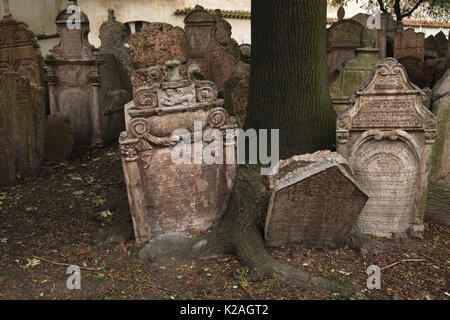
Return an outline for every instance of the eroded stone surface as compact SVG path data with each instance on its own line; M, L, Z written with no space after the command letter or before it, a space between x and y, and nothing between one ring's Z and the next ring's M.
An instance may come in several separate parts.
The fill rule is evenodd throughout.
M271 182L272 195L266 220L265 236L267 244L271 246L288 245L299 245L307 247L337 247L342 245L346 237L364 206L368 198L364 191L359 187L346 160L339 154L328 151L321 151L314 154L303 155L280 161L279 173L273 177Z
M224 87L225 108L227 109L230 114L236 118L238 126L242 128L244 124L246 117L248 104L248 100L250 79L250 65L240 60L236 66L234 71L230 78L225 82Z
M404 68L394 58L388 58L378 64L367 82L356 93L354 103L337 120L337 135L338 151L347 158L357 178L370 197L357 221L358 225L363 232L379 236L403 235L408 233L419 236L423 229L423 214L425 209L427 181L430 169L429 160L431 149L437 134L436 125L436 117L423 105L424 93L416 86L408 81Z
M23 177L36 175L43 158L45 111L46 104L45 93L45 88L33 86L28 79L16 73L3 72L0 76L0 133L2 133L0 159L0 183L5 183L14 182L18 176Z
M72 149L73 149L74 139L71 127L69 118L59 113L55 113L48 116L46 123L45 131L45 135L44 158L47 160L56 161L60 161L68 159L71 155Z
M151 68L153 85L136 88L133 104L126 105L127 119L127 131L121 134L120 147L136 241L142 243L160 235L173 232L198 232L205 231L220 220L234 177L236 165L197 163L192 162L194 154L186 156L192 163L173 163L172 154L183 154L183 145L192 150L191 138L175 135L174 131L183 129L185 133L194 134L196 120L200 125L200 129L215 128L221 133L216 139L224 138L225 129L236 127L223 107L224 101L217 98L217 86L209 81L198 81L194 75L201 71L197 65L189 65L188 78L180 76L178 61L166 62L167 76L163 75L163 70L156 66ZM215 154L219 155L223 147L215 148ZM203 147L210 146L209 142L201 142ZM235 148L233 140L231 148Z
M424 33L416 33L413 29L409 28L402 33L398 33L395 37L394 56L397 60L406 57L414 57L422 61L424 60L425 48L425 42Z

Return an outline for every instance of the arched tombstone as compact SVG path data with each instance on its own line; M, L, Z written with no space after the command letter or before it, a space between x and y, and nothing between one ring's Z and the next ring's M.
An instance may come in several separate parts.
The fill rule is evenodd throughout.
M339 12L338 22L332 24L327 30L327 56L328 74L331 75L337 70L339 70L346 61L353 59L356 55L356 49L363 47L363 33L364 27L357 21L349 19L344 19L345 12Z
M202 65L204 57L211 39L214 35L214 31L216 27L216 21L213 15L208 12L201 6L197 5L193 11L188 14L184 20L186 37L189 45L189 63L195 63L199 65Z
M416 33L411 27L402 33L396 34L394 41L394 57L398 60L405 57L415 57L420 61L424 61L425 51L425 40L424 33Z
M114 55L103 55L104 61L97 55L96 50L88 41L88 36L90 29L89 19L76 5L77 1L71 1L68 8L60 12L56 19L57 30L61 39L59 44L52 49L52 54L47 57L47 77L51 114L60 113L69 118L76 144L93 145L102 145L118 137L123 128L123 104L130 99L126 90L126 85L121 84L119 68L115 66Z
M196 79L200 69L196 64L187 64L187 43L183 29L162 23L151 23L143 28L140 33L131 35L129 42L133 65L132 82L134 93L134 100L125 106L126 120L126 131L122 133L119 141L131 215L133 220L136 242L144 243L159 235L175 232L203 232L220 222L230 191L237 165L225 163L228 148L235 149L234 139L226 139L227 129L232 129L237 126L223 107L225 101L217 98L218 89L214 82ZM197 158L199 150L203 153L209 145L215 155L224 155L224 162L216 161L210 164ZM211 139L202 140L203 134L209 129L217 129L214 142L224 141L225 145L215 147L210 145ZM186 155L184 160L177 158ZM194 145L201 148L193 150Z
M432 146L437 135L437 119L423 104L424 94L419 88L410 82L402 65L392 58L388 58L377 64L367 82L358 89L349 108L337 119L337 138L338 152L348 159L357 179L368 193L370 198L357 220L357 224L363 232L377 236L410 235L419 236L423 231L423 217L426 201L427 178L430 170L429 161Z

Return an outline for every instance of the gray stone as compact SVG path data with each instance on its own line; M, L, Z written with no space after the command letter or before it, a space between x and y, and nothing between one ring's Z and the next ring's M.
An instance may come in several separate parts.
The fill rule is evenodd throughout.
M320 151L314 154L307 154L280 161L278 173L271 178L271 184L272 194L266 219L265 236L267 245L271 246L290 245L297 245L307 247L337 247L342 246L347 236L368 199L367 195L358 185L347 162L341 155L328 151Z
M423 104L426 95L416 86L409 81L402 65L392 58L387 58L376 66L367 82L359 88L352 100L352 105L337 119L337 140L338 152L348 159L357 179L368 194L370 198L357 220L358 227L365 233L380 236L404 235L408 233L418 237L423 230L423 221L427 192L427 181L430 170L429 161L432 147L437 135L437 118Z
M448 69L443 77L437 82L433 88L433 100L436 100L443 96L447 93L450 92L450 69Z

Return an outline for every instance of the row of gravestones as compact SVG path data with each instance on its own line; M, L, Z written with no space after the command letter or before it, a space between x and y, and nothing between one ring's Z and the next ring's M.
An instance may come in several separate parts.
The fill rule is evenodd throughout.
M147 83L151 76L148 72L150 66L163 65L169 55L181 60L195 62L202 66L202 75L216 83L221 94L236 97L235 91L239 91L239 99L230 99L226 108L237 115L240 125L244 121L248 86L250 46L244 45L240 47L231 37L231 25L222 18L220 9L213 15L198 5L185 19L186 31L166 24L152 23L144 29L141 37L133 36L129 39L132 50L126 48L127 35L125 26L116 20L113 9L108 11L108 19L100 28L101 47L97 50L88 42L89 18L81 11L80 28L73 28L70 23L71 14L65 9L60 12L55 21L61 41L45 60L46 69L33 34L24 23L16 22L8 12L0 23L1 32L0 43L0 73L4 75L0 86L3 112L0 119L0 130L7 137L2 144L5 150L0 170L3 181L12 182L16 177L36 174L43 158L50 160L61 160L69 158L74 143L81 144L102 145L119 136L129 118L124 112L137 89ZM139 39L154 39L153 48L166 53L158 55L145 44L139 48ZM166 41L183 41L183 48L187 53L185 57L183 52L176 53L171 51L175 44ZM240 80L241 86L225 84L229 77ZM170 30L168 38L157 38L163 29ZM44 86L48 85L48 111ZM47 122L44 116L50 112ZM26 116L27 111L34 117ZM21 128L27 128L25 134ZM12 93L21 92L19 96Z
M442 32L424 39L424 33L417 33L411 28L403 32L403 27L388 16L382 14L380 28L371 30L367 28L369 16L361 13L350 19L344 19L345 12L341 7L338 13L338 22L334 23L327 31L327 57L330 87L330 92L334 108L339 115L350 105L350 98L357 88L368 76L378 61L389 56L395 57L405 68L410 80L428 93L432 93L430 88L443 76L450 65L449 41Z

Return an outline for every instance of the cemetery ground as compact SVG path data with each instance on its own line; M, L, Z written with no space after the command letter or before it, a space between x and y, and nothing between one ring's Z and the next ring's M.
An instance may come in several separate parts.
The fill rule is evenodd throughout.
M162 265L155 266L143 264L137 257L139 248L132 239L120 244L108 244L98 247L93 240L95 234L112 226L115 212L108 207L116 199L122 199L127 195L117 143L100 149L76 149L70 160L56 163L45 162L39 176L20 180L15 186L0 187L0 299L242 299L342 299L346 298L324 290L295 288L272 279L253 280L248 275L248 270L233 257L222 257L184 264ZM288 263L312 274L322 276L356 288L356 297L374 299L450 299L450 228L427 221L423 239L382 239L383 250L363 255L348 248L334 249L299 249L282 247L270 249L270 253L280 261ZM68 290L66 286L68 264L81 267L81 290ZM368 290L366 284L368 276L366 270L371 265L378 265L381 269L381 290Z

